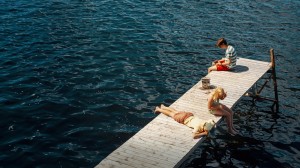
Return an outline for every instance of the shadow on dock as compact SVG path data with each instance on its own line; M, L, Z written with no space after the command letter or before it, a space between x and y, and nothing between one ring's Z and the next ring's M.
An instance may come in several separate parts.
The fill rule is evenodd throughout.
M246 66L240 65L236 65L231 72L238 73L245 72L249 70L250 69Z

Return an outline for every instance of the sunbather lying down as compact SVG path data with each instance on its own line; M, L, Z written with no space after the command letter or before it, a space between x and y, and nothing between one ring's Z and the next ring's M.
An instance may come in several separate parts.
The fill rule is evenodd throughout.
M179 123L183 124L191 128L193 128L193 138L196 139L202 137L200 136L208 135L208 133L212 128L215 124L216 123L212 120L205 121L193 115L194 114L190 112L178 111L173 108L169 107L167 107L162 104L162 105L156 107L155 109L155 113L162 113L172 118Z

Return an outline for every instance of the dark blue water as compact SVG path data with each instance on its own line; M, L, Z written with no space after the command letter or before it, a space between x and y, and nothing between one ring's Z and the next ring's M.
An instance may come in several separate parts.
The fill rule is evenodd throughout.
M93 167L152 120L155 116L152 112L153 108L160 103L171 104L204 76L211 61L221 57L224 51L215 48L214 44L219 37L225 37L230 44L234 45L240 57L269 61L269 49L274 47L277 64L278 88L280 103L279 113L274 113L270 107L272 103L267 101L254 103L248 98L243 98L234 109L235 113L234 122L239 128L241 135L233 137L227 135L224 123L216 130L204 142L187 160L181 167L300 167L300 79L299 67L300 57L300 4L299 0L249 1L220 1L216 2L195 0L153 1L128 0L124 1L60 0L51 1L4 0L0 2L0 126L1 130L0 143L0 167ZM262 95L274 97L272 85L268 85Z

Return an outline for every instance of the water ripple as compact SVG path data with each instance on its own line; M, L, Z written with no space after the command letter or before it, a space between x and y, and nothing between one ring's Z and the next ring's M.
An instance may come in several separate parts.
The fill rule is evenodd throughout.
M298 10L300 5L298 1L272 1L255 2L229 1L225 3L205 1L158 1L152 2L134 0L118 1L71 1L67 0L48 2L20 0L16 2L3 1L0 11L0 47L0 117L4 119L0 124L2 131L0 149L1 167L93 167L105 157L132 136L154 118L153 108L160 103L171 104L206 74L211 61L220 57L225 53L213 46L219 37L226 37L230 43L236 47L239 56L247 58L269 61L269 48L275 48L280 104L280 112L275 114L270 110L271 103L257 102L253 106L252 101L244 97L235 109L234 123L239 126L241 135L236 137L227 136L225 124L216 130L187 160L181 167L299 167L299 89L299 67L294 64L299 61L299 14ZM271 84L264 94L271 97L273 94Z

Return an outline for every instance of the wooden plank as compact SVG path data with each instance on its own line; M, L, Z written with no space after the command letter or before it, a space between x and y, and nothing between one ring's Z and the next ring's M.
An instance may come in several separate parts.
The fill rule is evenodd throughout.
M186 126L178 123L171 118L161 114L160 114L126 142L100 162L96 167L112 168L116 167L125 168L131 167L135 168L162 167L160 168L173 167L178 167L198 145L200 145L204 138L197 139L193 139L192 134L192 130ZM213 71L205 77L211 78L211 84L215 86L222 86L227 92L227 98L221 102L231 108L239 101L239 100L269 69L270 63L266 62L242 58L239 58L237 62L237 66L235 70L227 72L226 71L218 72ZM199 81L170 106L180 111L188 111L205 120L212 119L218 123L221 121L221 117L217 117L209 113L207 107L207 101L208 95L212 90L201 90L201 81Z

